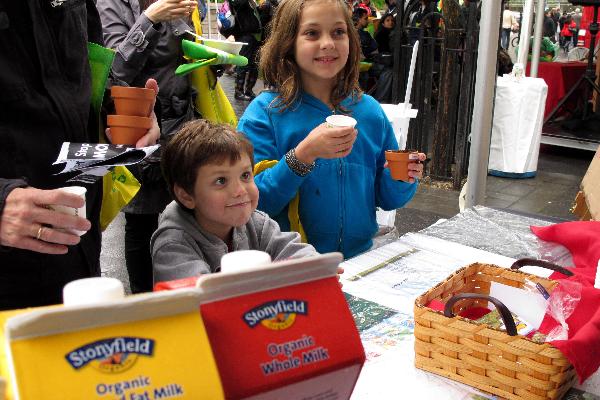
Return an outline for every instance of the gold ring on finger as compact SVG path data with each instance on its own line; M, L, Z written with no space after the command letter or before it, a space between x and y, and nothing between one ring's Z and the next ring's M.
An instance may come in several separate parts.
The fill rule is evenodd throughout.
M36 238L37 240L41 240L42 233L44 228L41 224L37 232Z

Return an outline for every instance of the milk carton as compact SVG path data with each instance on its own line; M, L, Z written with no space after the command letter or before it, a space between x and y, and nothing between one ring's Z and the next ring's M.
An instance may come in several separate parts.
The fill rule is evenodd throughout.
M7 319L5 329L8 363L12 379L11 384L15 399L42 399L46 400L87 399L149 400L154 399L223 399L223 393L215 362L200 313L198 291L193 289L127 297L126 299L93 305L52 307L29 310Z
M234 273L210 274L199 279L198 286L202 294L201 313L217 364L226 399L349 399L365 359L364 350L352 316L336 276L337 265L344 259L338 252L325 255L286 261L258 267L240 268Z

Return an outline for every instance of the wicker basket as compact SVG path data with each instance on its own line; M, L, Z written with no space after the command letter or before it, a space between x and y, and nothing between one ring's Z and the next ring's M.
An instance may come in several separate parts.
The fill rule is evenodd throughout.
M473 293L489 296L490 282L496 282L521 288L525 279L541 284L551 293L557 282L532 275L487 264L475 263L461 269L416 299L414 308L415 328L415 363L416 367L466 384L508 399L520 399L543 400L561 398L575 382L576 375L573 367L560 351L547 343L536 343L523 336L510 336L504 331L491 328L486 325L457 316L450 318L425 306L433 299L446 303L454 294ZM468 299L458 302L454 312L474 306L487 307L489 301Z

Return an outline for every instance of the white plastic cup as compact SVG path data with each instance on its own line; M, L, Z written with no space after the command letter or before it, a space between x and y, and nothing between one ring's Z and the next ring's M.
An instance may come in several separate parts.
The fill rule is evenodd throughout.
M69 207L61 205L48 205L48 209L49 208L55 211L71 215L87 218L86 213L86 206L85 201L83 207L77 208ZM80 186L69 186L57 189L70 193L75 194L81 197L86 201L87 188ZM85 231L80 231L72 229L64 229L64 231L81 236L87 232Z
M241 251L236 251L225 254L221 259L221 272L238 272L252 267L256 267L272 263L271 262L271 257L268 253L256 250L239 250Z
M63 291L63 304L69 306L95 304L110 301L122 300L125 296L124 288L122 283L119 279L104 277L92 277L73 281L64 286Z
M327 117L326 122L328 127L355 127L357 123L356 119L345 115L334 114Z

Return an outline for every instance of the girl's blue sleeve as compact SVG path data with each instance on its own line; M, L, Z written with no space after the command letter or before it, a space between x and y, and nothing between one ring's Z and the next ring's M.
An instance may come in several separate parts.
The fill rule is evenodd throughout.
M392 179L389 168L384 168L385 158L385 150L398 149L398 143L395 137L392 126L385 114L383 110L379 107L380 119L383 135L383 139L381 152L377 160L377 174L375 183L376 197L376 205L384 210L393 210L402 207L410 201L416 192L418 183L409 183Z
M289 149L279 149L277 145L277 138L283 132L277 132L270 117L267 103L258 98L248 106L238 125L238 130L246 135L253 145L254 149L254 159L255 165L263 161L278 161L276 165L264 170L255 176L255 182L260 192L258 208L273 217L279 215L297 193L304 178L297 175L289 168L284 158L285 154Z

